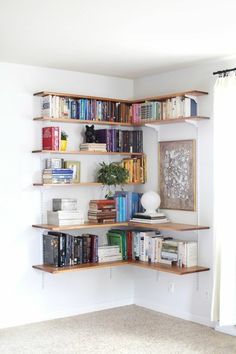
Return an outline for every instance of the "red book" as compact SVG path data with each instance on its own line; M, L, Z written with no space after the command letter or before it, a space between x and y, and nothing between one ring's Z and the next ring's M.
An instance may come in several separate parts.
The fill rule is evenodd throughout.
M59 150L60 144L60 128L58 127L46 127L42 128L42 149L45 150Z
M128 260L132 260L132 233L131 231L127 231L126 235L127 239L126 238L127 244L127 258Z

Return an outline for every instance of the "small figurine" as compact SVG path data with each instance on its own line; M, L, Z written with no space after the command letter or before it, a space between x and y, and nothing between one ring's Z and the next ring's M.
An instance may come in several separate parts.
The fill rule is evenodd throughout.
M94 130L94 125L90 126L86 125L85 137L86 143L96 143L98 142L96 137L95 128Z

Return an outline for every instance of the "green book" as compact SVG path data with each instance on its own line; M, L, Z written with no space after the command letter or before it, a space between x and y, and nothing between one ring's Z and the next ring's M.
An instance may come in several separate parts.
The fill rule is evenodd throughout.
M126 235L126 231L124 230L110 230L107 234L108 244L111 245L119 245L121 254L122 254L122 257L124 260L127 259L127 248Z

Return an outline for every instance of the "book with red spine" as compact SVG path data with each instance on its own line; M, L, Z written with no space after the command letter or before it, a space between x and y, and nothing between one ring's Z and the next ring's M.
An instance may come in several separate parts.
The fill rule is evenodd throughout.
M59 150L60 146L60 129L61 128L53 126L55 127L43 127L42 130L42 149L45 150Z

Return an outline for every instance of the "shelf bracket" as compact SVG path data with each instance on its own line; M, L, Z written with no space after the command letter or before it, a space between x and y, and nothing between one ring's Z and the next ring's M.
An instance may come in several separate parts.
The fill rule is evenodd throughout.
M109 279L112 280L112 268L110 266L109 271Z
M156 271L156 282L158 283L159 282L160 272L158 271Z
M160 126L152 124L145 124L145 127L151 128L158 132L158 134L160 130Z
M185 123L187 123L196 127L197 129L198 127L199 126L197 121L191 119L187 119L186 118Z

